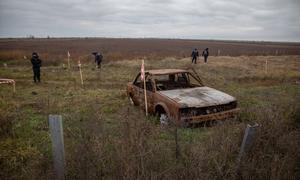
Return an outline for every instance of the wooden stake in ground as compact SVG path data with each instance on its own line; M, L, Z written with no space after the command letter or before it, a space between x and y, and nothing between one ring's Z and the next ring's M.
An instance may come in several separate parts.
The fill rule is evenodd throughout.
M67 54L68 58L68 69L70 69L70 54L68 50Z
M15 81L13 81L13 90L14 94L16 91L15 85Z
M147 101L146 86L145 72L144 63L144 59L142 60L141 73L141 81L145 82L144 83L144 91L145 105L146 117L148 114L148 110Z
M267 73L268 69L268 59L266 59L265 64L265 73Z
M81 81L81 85L83 85L83 77L82 73L80 59L78 62L78 66L80 74Z

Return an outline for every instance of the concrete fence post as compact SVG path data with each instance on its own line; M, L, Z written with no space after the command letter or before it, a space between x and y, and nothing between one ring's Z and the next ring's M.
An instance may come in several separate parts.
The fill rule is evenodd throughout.
M49 115L49 123L51 136L52 144L53 159L54 169L56 177L56 179L63 180L65 179L64 173L65 165L64 143L63 135L62 116L60 115Z
M255 135L256 129L258 126L258 125L256 122L255 124L251 126L252 125L247 124L247 129L246 127L244 135L240 150L237 160L237 171L239 171L240 165L240 163L243 158L250 149L252 145Z

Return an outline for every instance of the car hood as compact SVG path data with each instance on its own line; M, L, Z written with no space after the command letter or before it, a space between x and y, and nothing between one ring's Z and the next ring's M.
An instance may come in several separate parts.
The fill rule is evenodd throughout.
M192 107L202 107L213 106L222 104L226 104L236 100L235 98L227 94L212 88L203 86L205 87L190 88L186 89L180 89L163 91L159 91L161 94L175 101L179 104L181 108Z

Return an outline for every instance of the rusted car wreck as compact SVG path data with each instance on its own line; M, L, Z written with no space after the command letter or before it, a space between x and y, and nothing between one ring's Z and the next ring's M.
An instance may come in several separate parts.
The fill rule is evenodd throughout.
M157 115L162 123L168 123L173 122L185 126L206 121L217 120L224 120L230 118L235 117L239 110L237 107L237 102L235 98L225 93L203 85L201 80L198 75L187 70L179 69L160 69L158 70L149 70L145 72L148 111L153 114ZM139 105L143 108L145 108L144 93L144 87L140 77L140 72L133 81L127 84L127 93L131 103L138 106Z

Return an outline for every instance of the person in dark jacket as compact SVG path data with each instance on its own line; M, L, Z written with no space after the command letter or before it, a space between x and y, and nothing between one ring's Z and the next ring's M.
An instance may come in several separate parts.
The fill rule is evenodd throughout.
M207 63L207 61L209 54L208 48L207 48L203 51L202 56L204 56L204 62Z
M31 60L33 71L33 76L34 82L38 82L36 81L40 82L40 68L42 65L42 60L38 58L40 57L38 55L35 51L34 53L33 51Z
M97 64L97 68L101 68L101 64L103 57L101 53L99 52L95 52L91 53L95 56L95 63Z
M199 55L198 50L195 48L192 52L191 56L192 58L192 63L196 64L198 62L196 62Z

